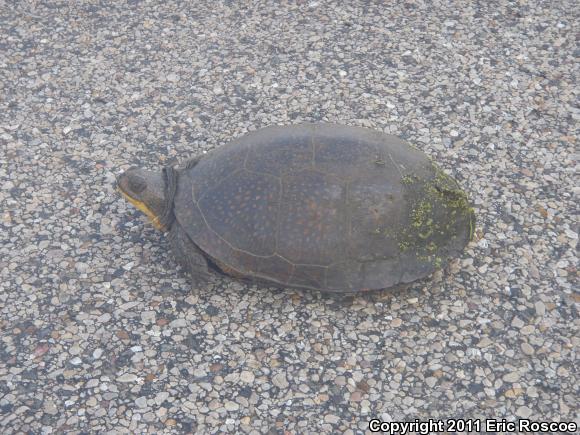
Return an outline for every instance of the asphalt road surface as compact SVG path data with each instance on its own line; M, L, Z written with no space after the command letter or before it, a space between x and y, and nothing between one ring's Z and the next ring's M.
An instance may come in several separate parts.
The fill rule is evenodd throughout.
M578 208L577 148L578 118L577 3L572 1L414 1L403 2L255 1L2 2L0 16L0 433L366 433L371 419L393 422L461 417L485 424L485 419L571 421L578 417ZM246 132L269 125L322 120L369 127L401 136L431 156L470 193L478 217L477 238L447 269L405 291L338 300L306 292L260 288L220 276L204 288L192 288L170 254L167 239L113 191L114 176L134 164L152 168L198 155Z

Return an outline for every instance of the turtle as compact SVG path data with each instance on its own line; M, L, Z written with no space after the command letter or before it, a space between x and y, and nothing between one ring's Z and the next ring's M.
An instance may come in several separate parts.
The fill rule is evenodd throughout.
M453 178L447 174L424 153L398 137L368 128L326 123L307 123L283 126L271 126L248 133L199 157L192 158L180 166L169 165L156 172L134 166L117 177L117 188L126 199L149 217L155 227L167 233L176 260L189 274L194 285L201 285L217 272L278 287L347 294L392 288L426 277L462 252L474 235L475 215L467 195Z

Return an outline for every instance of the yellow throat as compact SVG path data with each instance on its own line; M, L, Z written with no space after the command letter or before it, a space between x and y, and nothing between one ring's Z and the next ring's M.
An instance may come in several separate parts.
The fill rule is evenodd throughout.
M127 194L118 187L117 189L125 199L146 215L150 220L156 229L162 231L166 230L164 226L159 222L159 216L155 215L144 203L133 198Z

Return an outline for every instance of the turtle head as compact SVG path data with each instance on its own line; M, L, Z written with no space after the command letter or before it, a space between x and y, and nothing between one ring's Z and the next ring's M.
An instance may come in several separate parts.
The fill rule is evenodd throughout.
M166 206L165 189L165 182L162 172L155 172L135 167L129 169L117 177L116 187L125 198L148 217L156 228L163 231L167 230L160 220Z

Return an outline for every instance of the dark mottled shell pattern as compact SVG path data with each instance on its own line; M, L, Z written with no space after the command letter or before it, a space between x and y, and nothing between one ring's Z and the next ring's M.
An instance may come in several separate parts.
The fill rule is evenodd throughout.
M208 154L195 166L180 173L174 208L176 217L194 243L211 258L242 275L284 286L335 292L352 292L387 288L426 276L462 250L471 237L473 229L473 213L464 194L453 179L446 175L420 151L398 138L368 129L329 124L304 124L284 127L271 127L250 133Z

